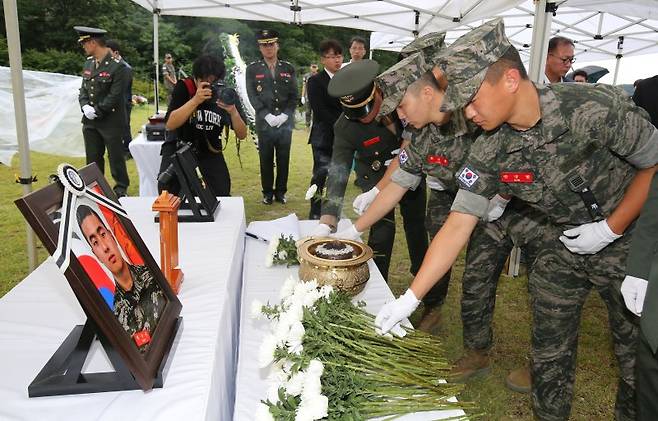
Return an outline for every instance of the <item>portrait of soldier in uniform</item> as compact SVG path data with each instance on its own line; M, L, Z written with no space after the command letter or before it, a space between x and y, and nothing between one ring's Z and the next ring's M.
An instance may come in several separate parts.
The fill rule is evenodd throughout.
M118 244L115 234L106 224L97 211L90 206L80 203L76 212L80 233L96 258L112 275L113 287L113 300L104 297L112 309L120 324L133 340L139 350L143 353L148 350L152 335L166 304L166 299L162 290L149 268L141 264L133 264L126 259L125 252ZM104 276L100 271L91 271L89 265L82 264L85 270L93 282L98 286L98 281L93 277Z

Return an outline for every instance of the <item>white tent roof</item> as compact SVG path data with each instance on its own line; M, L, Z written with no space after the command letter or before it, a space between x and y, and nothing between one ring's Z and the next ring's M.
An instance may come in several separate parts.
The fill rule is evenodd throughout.
M595 0L567 0L557 2L558 8L552 20L551 35L561 35L573 39L576 45L576 53L579 62L615 58L618 52L619 37L623 36L623 56L658 53L658 1L644 0L629 2L615 2ZM505 18L506 32L511 41L525 57L529 55L533 29L534 5L532 1L526 1L496 15ZM397 51L413 39L411 34L401 37L397 36L390 31L371 34L371 48ZM445 41L449 43L483 21L477 21L449 31ZM421 27L420 35L432 31Z
M174 15L216 17L236 19L271 21L302 24L313 24L354 28L373 31L384 31L388 33L409 34L416 28L422 29L423 33L446 30L466 23L488 18L521 3L521 0L411 0L403 2L396 0L224 0L132 0L150 11L158 10L161 15Z

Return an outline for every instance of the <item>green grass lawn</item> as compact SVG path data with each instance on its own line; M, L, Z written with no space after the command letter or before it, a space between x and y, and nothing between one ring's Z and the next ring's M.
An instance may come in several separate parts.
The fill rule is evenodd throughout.
M492 351L493 361L492 374L469 382L459 399L477 402L487 420L531 420L530 397L507 390L504 384L505 377L510 370L528 362L530 337L530 318L526 275L515 278L502 277L499 285L494 323L495 333L495 344ZM597 420L612 419L617 375L605 306L594 292L586 303L581 324L580 349L572 418L578 420ZM247 221L272 219L294 212L303 220L308 216L309 205L303 198L310 178L312 162L310 147L307 143L308 131L302 129L294 131L288 197L289 201L285 206L276 203L270 206L262 205L257 151L251 141L242 141L240 149L241 166L238 159L235 142L231 142L225 152L232 179L232 195L244 197ZM18 156L11 168L0 165L0 262L0 296L4 295L28 274L25 240L25 222L12 201L21 196L21 186L14 183L14 176L18 171ZM462 348L460 309L461 279L464 261L462 255L454 268L447 302L443 310L444 324L440 332L446 353L451 361L459 358ZM404 291L411 279L404 235L397 235L390 271L390 287L397 296ZM84 166L84 158L73 158L31 153L33 171L39 178L34 189L43 187L60 162L68 162L76 166ZM135 108L132 115L133 131L137 131L152 111L145 108ZM350 203L359 192L351 181L347 189L344 211L346 217L354 218ZM127 162L131 183L129 195L138 195L138 179L135 164L132 160ZM39 243L39 261L45 260L46 252ZM398 233L404 232L398 216ZM62 287L67 288L62 277Z

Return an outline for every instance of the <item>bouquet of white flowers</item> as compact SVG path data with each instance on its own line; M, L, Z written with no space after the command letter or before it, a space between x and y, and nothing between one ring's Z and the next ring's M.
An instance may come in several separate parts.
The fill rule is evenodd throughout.
M261 368L271 366L269 378L272 385L257 411L257 420L314 420L326 418L330 420L361 419L432 410L472 408L470 404L452 402L448 400L462 389L462 385L445 383L439 380L448 376L450 367L442 357L439 341L432 336L409 328L403 338L375 333L374 317L362 309L364 303L354 306L348 295L329 286L318 287L316 281L302 282L290 277L281 290L279 305L264 305L257 301L252 304L251 313L254 318L266 317L271 323L271 331L264 339L259 352L259 364Z
M266 254L266 261L265 263L267 267L271 267L273 265L281 265L285 264L287 267L299 264L297 253L297 247L292 235L286 236L282 234L278 237L274 237L269 241L269 245Z

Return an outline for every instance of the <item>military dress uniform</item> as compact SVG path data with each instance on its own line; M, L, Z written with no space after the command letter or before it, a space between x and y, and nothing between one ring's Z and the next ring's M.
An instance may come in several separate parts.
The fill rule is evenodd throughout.
M145 331L149 338L153 333L166 304L164 294L150 270L145 266L130 265L129 269L133 280L133 287L127 292L117 283L114 298L114 313L122 327L137 344L141 352L147 351L149 342L142 343L135 335Z
M256 128L258 139L262 192L265 199L269 199L269 204L274 198L285 203L285 196L287 189L291 140L298 94L294 66L287 61L278 60L272 70L263 59L254 62L247 66L246 73L246 83L249 100L256 113ZM265 121L265 116L269 114L277 116L284 112L288 117L287 121L278 127L272 127ZM259 43L278 42L277 34L273 31L261 31L257 36ZM277 168L276 181L274 175L275 155Z
M97 117L91 120L83 115L82 120L87 164L95 162L103 173L105 165L104 154L107 147L111 174L115 181L114 191L119 196L125 196L129 183L129 179L126 167L122 138L124 134L126 114L125 110L125 91L127 72L127 67L118 60L114 59L109 51L99 63L93 56L88 57L84 65L82 76L82 83L79 93L79 103L81 107L88 105L93 107ZM76 27L82 41L86 37L103 35L105 31L92 28ZM102 32L88 32L92 30Z

